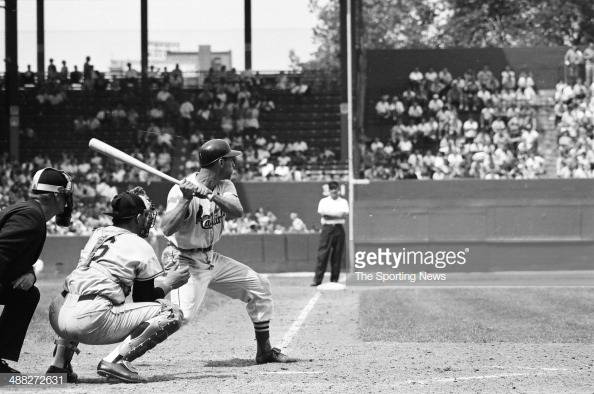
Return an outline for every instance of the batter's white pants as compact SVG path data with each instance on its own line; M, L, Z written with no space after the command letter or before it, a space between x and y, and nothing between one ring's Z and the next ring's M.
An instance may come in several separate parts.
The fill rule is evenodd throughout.
M160 315L165 319L170 318L171 305L167 305L165 301L157 302L126 303L115 306L107 299L100 297L90 300L79 301L78 296L68 293L65 298L60 296L53 299L49 309L49 318L51 326L59 336L70 341L94 345L113 344L123 341L130 333L142 323Z
M253 323L271 320L273 309L273 304L269 281L266 277L257 273L249 267L233 259L213 251L185 253L170 245L163 250L162 257L162 263L166 271L179 266L186 266L190 268L191 276L187 284L171 292L171 302L182 310L185 319L189 319L195 315L204 298L207 287L235 299L238 299L246 303L247 312Z

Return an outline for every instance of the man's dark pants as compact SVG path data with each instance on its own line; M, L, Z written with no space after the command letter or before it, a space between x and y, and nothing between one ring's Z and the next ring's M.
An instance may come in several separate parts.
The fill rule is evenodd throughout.
M327 265L329 255L331 259L331 282L338 282L345 244L345 234L343 225L338 224L336 225L323 225L320 237L320 242L318 250L316 270L315 273L314 282L318 284L322 282Z
M0 288L0 305L5 305L0 318L0 359L5 359L14 361L18 361L23 343L31 320L40 298L40 293L37 287L33 286L27 291L19 289L14 289L5 286Z

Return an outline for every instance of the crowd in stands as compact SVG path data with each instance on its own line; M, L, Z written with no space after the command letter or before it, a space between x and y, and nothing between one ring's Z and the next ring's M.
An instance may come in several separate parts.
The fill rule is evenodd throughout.
M571 81L561 81L556 85L554 110L556 127L558 134L558 155L556 165L556 175L561 178L594 178L594 82L587 86L578 75L572 85Z
M370 179L431 179L472 178L488 179L511 178L534 178L544 173L544 159L538 152L539 133L536 129L534 104L538 93L531 73L523 71L518 74L508 66L502 72L499 78L485 65L480 71L467 70L464 75L455 77L445 68L439 71L430 68L424 73L416 67L409 75L410 87L391 98L386 93L375 105L376 116L390 129L385 137L359 141L361 160L360 176Z
M118 192L115 186L110 186L110 182L116 180L107 176L108 172L103 171L101 160L95 160L87 164L78 164L71 158L66 156L59 162L54 162L40 156L31 161L18 164L8 161L5 154L0 159L0 210L11 204L28 199L32 175L39 169L48 166L53 166L67 172L73 176L75 208L73 212L71 226L67 228L56 226L54 218L48 224L48 233L59 235L89 235L94 228L111 224L111 217L104 213L111 211L109 203ZM290 225L286 227L279 223L276 215L270 211L260 208L255 213L248 212L241 218L227 221L224 231L229 234L262 233L282 234L287 233L305 233L310 231L296 213L290 213ZM153 236L159 233L159 215ZM164 210L164 206L156 206L160 215Z
M261 129L260 114L275 111L275 102L266 95L271 90L284 91L297 96L307 96L311 90L299 77L282 72L273 79L261 77L257 72L245 71L238 74L235 69L226 70L224 66L217 70L211 69L204 79L200 90L182 90L183 74L178 66L170 73L166 70L159 75L152 66L148 74L150 98L149 103L143 103L141 90L137 88L141 75L128 64L128 69L120 79L114 79L104 87L113 90L122 90L121 98L98 109L96 113L80 113L71 121L74 132L82 137L90 137L101 131L117 133L123 131L136 133L136 140L132 155L163 172L178 176L197 169L197 147L210 138L223 137L233 146L245 152L238 164L238 178L245 181L272 180L286 181L315 180L330 180L336 177L325 172L308 172L308 167L336 163L335 147L316 148L308 146L307 141L297 138L293 141L279 141L272 131ZM45 110L68 103L68 90L77 81L83 89L93 91L104 90L97 87L95 73L88 56L81 75L74 78L67 78L68 70L64 61L61 71L57 71L51 59L46 83L38 87L36 98L40 109L38 113L43 114ZM112 172L117 181L140 182L152 181L147 173L136 171L124 171L120 168L110 168L109 162L103 170ZM30 81L34 76L29 68L22 80ZM26 132L32 136L36 135L32 129Z
M224 234L275 234L298 233L307 233L316 231L315 228L309 229L295 211L289 214L290 220L290 224L286 227L279 223L276 215L270 211L266 211L261 206L255 213L247 212L243 217L225 222Z

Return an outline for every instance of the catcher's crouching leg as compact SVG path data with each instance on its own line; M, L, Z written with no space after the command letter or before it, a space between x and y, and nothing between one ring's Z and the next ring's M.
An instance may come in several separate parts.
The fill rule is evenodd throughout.
M79 349L77 348L78 342L68 340L61 338L57 338L55 341L55 346L53 354L54 358L55 358L53 363L47 370L46 374L66 373L67 383L76 383L78 380L78 376L73 370L71 363L74 354L80 353Z
M120 350L120 354L125 361L132 361L141 356L149 350L153 348L159 343L163 342L167 337L175 332L181 327L183 319L183 314L176 306L172 305L166 300L157 300L163 304L162 312L156 316L143 323L131 332L129 337L124 341L123 346Z
M157 345L162 342L181 327L183 319L183 314L176 306L172 305L166 300L156 300L162 304L162 309L160 313L154 317L142 323L130 333L130 335L115 350L116 357L111 359L110 355L101 361L97 368L97 372L102 376L117 378L126 382L140 382L144 381L133 367L128 363L138 358Z

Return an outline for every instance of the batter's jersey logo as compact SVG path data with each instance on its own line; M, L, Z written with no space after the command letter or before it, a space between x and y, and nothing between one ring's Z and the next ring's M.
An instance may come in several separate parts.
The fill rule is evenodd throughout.
M212 229L216 225L222 223L226 215L218 206L212 215L208 214L203 215L203 208L201 204L198 211L196 215L196 224L200 223L200 224L203 229Z

